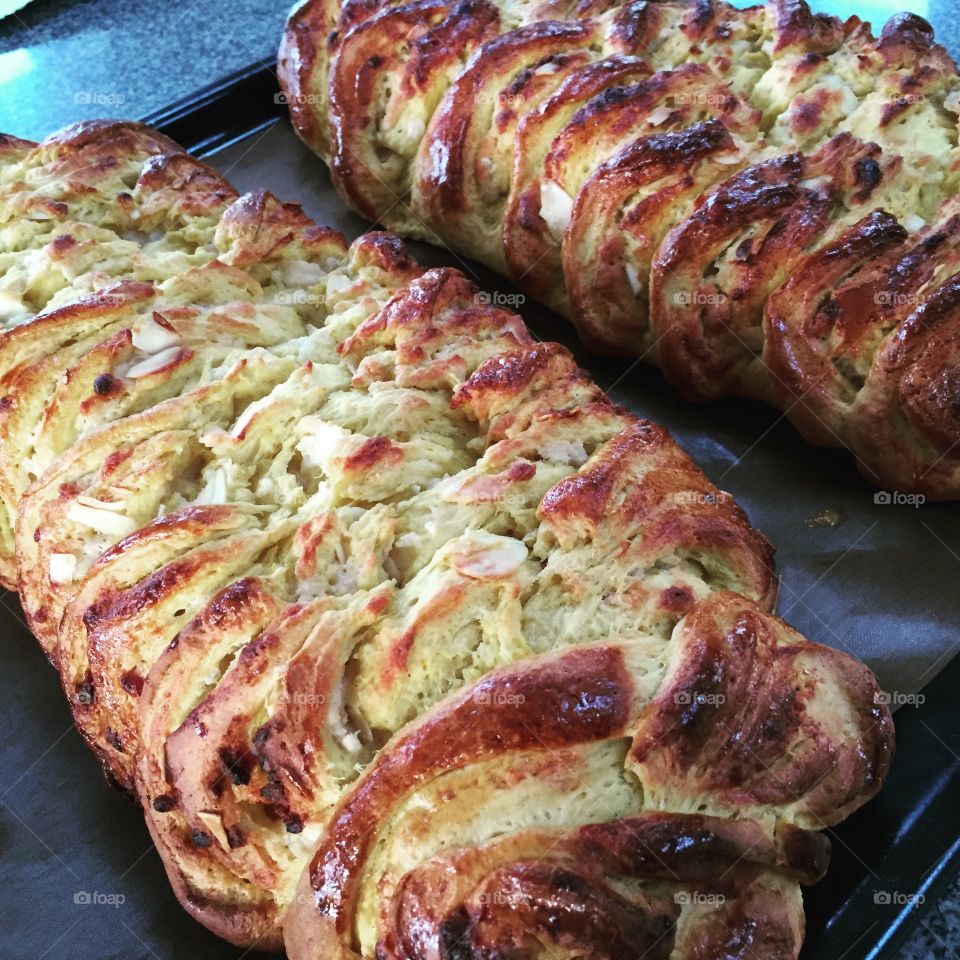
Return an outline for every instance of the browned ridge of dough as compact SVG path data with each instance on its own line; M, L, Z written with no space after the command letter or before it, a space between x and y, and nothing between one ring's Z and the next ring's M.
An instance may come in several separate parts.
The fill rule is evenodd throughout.
M826 871L830 846L823 832L880 790L893 753L893 724L868 668L847 655L805 640L774 616L773 549L728 494L716 489L664 429L613 403L560 344L536 342L517 315L489 305L456 269L421 270L393 234L369 233L350 243L264 191L240 197L215 173L142 125L105 122L74 127L40 144L0 138L0 307L0 569L59 674L78 728L112 781L139 801L177 897L199 922L241 947L286 948L292 960L485 957L797 957L804 929L801 889ZM664 132L609 169L612 177L674 177L669 159L690 146L690 176L737 148L729 129L708 118L696 132ZM842 237L837 260L872 244L884 257L886 283L907 291L928 269L900 249L901 229L880 213ZM627 53L613 71L590 71L579 91L627 77L635 106L682 91L712 91L699 67L653 82ZM570 26L529 30L503 56L536 57ZM425 81L451 59L423 33L410 83ZM464 3L455 14L481 35L497 22L492 6ZM618 22L617 37L654 36L658 15ZM948 299L931 301L917 329L948 323ZM920 349L906 336L888 359L891 371ZM923 395L909 400L936 430ZM551 71L514 88L530 93ZM928 248L952 249L949 230ZM348 15L369 24L361 4Z
M586 345L600 352L639 356L659 366L680 394L700 402L735 393L778 406L810 443L850 448L869 482L935 499L960 498L960 358L956 347L958 266L952 241L960 179L960 75L923 18L906 13L893 16L875 37L868 23L813 13L804 0L773 0L740 10L721 0L611 0L514 3L509 0L472 0L462 3L306 0L291 17L280 51L279 71L297 133L330 164L338 191L358 213L404 235L445 245L504 273L526 293L573 321ZM897 258L927 262L897 289L884 276ZM883 243L869 239L885 221Z

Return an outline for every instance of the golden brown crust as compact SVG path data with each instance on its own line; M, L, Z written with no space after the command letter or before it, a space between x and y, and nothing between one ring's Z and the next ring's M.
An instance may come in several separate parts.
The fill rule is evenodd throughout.
M873 482L896 480L897 490L920 491L937 498L948 498L958 467L952 446L955 420L949 390L953 360L949 352L952 280L960 266L957 243L960 224L955 200L947 202L930 225L911 236L888 213L874 212L802 262L792 278L768 302L765 317L765 360L791 406L790 417L805 435L818 442L849 442L858 452L862 471ZM896 450L896 469L887 465Z
M400 98L428 92L434 84L441 84L459 68L472 47L495 33L499 15L496 7L484 0L475 0L457 5L420 0L411 4L389 8L351 29L340 43L339 52L331 68L330 98L340 106L332 121L331 177L352 207L369 219L394 227L409 220L402 207L406 191L404 163L399 155L384 163L373 149L363 131L379 123L385 106L379 102L381 79L386 64L402 75L393 97Z
M506 195L498 189L498 144L510 142L518 120L550 94L567 74L588 63L584 48L600 39L596 23L568 23L547 20L533 23L486 42L447 90L442 105L430 121L430 151L418 159L418 175L413 185L412 205L416 212L441 239L460 247L464 228L469 224L478 259L502 270L504 265L499 227Z
M573 320L588 345L604 351L627 351L661 365L673 385L695 400L740 393L785 407L804 394L825 396L810 352L798 354L788 382L781 383L776 344L766 345L765 305L810 256L816 257L874 209L883 210L912 234L960 187L960 76L926 22L912 13L892 17L876 38L865 23L813 13L803 0L779 0L743 10L712 0L703 3L537 4L524 10L494 9L481 37L462 27L466 7L430 7L431 65L413 84L403 38L413 7L346 5L327 52L345 95L322 96L308 117L295 109L293 119L308 141L319 123L350 130L349 156L363 158L337 183L354 208L408 235L441 242L506 274L529 294ZM832 414L816 423L806 402L791 416L810 440L851 447L870 480L940 498L956 497L957 471L933 462L960 439L950 408L952 361L907 361L892 345L892 328L883 331L890 344L880 361L883 336L863 344L889 402L834 397ZM705 124L723 124L730 141L717 134L712 151L698 134ZM824 350L839 371L851 358ZM304 24L294 16L290 37L300 37ZM355 125L359 96L365 121ZM665 149L671 138L685 149Z
M503 244L507 275L532 295L549 304L555 293L559 255L545 240L540 212L540 183L543 160L554 137L579 108L606 89L641 80L650 75L650 67L638 57L616 55L574 71L539 109L524 116L517 127L514 170L504 215ZM657 9L659 5L644 5L644 9Z
M579 647L500 670L452 697L390 741L334 813L284 925L291 958L373 956L404 958L433 954L454 936L481 949L513 942L511 923L519 907L536 929L543 911L557 910L564 940L599 956L621 956L634 937L648 948L665 936L670 956L720 956L700 920L700 947L689 942L683 915L691 901L675 894L691 887L736 913L755 892L757 884L815 880L825 867L828 844L793 825L822 825L877 790L889 766L893 727L886 707L872 705L876 687L868 671L849 657L801 640L785 626L730 594L715 594L677 626L669 669L653 699L645 700L645 678L628 665L638 661L630 643ZM422 827L399 875L388 868L393 831L401 832L408 807L435 784L451 781L447 802L455 801L454 772L473 769L481 780L492 763L508 766L521 756L527 769L542 761L558 793L580 789L576 763L569 756L555 772L547 759L553 751L583 749L632 735L627 764L639 777L644 796L658 811L572 829L516 830L480 846L462 846L457 835L438 839ZM802 925L795 906L773 894L758 918L772 957L794 956ZM845 752L847 710L853 710L867 739L864 754ZM838 763L826 779L806 776L811 756L825 750ZM744 756L719 759L707 745L743 741ZM756 684L782 685L781 695L765 698ZM523 779L506 777L501 789L520 791ZM381 901L372 917L366 906L374 889ZM755 811L774 814L777 823L750 818ZM615 878L630 878L636 885L610 887Z
M291 912L291 929L321 924L326 932L313 949L325 944L331 957L343 955L343 945L349 942L363 869L377 840L378 828L391 808L421 785L444 773L504 752L526 750L547 751L583 741L600 740L626 735L633 707L632 684L621 652L616 647L576 649L562 656L506 669L485 679L478 688L461 691L424 720L400 734L378 757L349 800L336 811L310 866L310 883L315 892L315 903ZM488 705L507 698L524 707L521 714L487 709ZM450 749L447 731L461 730L455 750Z
M576 945L593 956L612 957L671 955L683 896L671 896L666 890L628 899L605 883L604 873L640 880L659 881L715 890L715 899L749 900L745 893L770 867L809 882L825 869L830 846L824 836L795 829L789 842L771 838L753 821L732 821L698 815L651 812L569 830L528 831L479 848L456 849L420 864L404 877L394 897L379 948L386 957L427 956L455 938L477 952L486 943L510 942L509 930L519 911L526 932L536 925L539 937ZM779 919L768 905L755 916L771 936ZM554 911L562 918L560 930L556 924L540 926L541 912ZM733 921L733 909L721 922Z
M932 287L923 302L900 325L876 357L868 392L861 401L871 410L859 420L865 435L879 419L885 427L894 414L908 425L910 441L901 435L896 437L896 448L904 453L895 475L900 489L924 492L937 498L952 498L958 470L955 452L958 417L958 383L957 324L960 319L960 281L956 273ZM863 438L864 462L867 470L874 473L876 464L886 462L878 457L878 434Z
M783 623L764 616L728 597L715 596L692 612L681 625L673 668L639 722L629 760L647 791L656 795L679 788L703 799L708 810L777 812L793 823L813 829L834 824L877 792L892 762L892 718L879 700L877 683L863 665L847 654L808 643ZM835 735L849 724L857 729L854 750ZM847 705L837 713L838 702Z
M545 943L576 944L611 959L642 947L693 957L718 955L729 931L769 957L795 957L803 930L798 882L813 882L825 868L826 842L809 832L831 801L833 819L862 803L882 781L891 737L866 668L805 642L768 616L775 590L771 547L728 496L712 486L664 430L613 404L559 345L537 343L517 315L494 307L455 269L420 270L393 235L370 233L351 244L263 191L236 199L178 153L123 161L145 186L138 211L149 222L177 221L166 242L201 248L145 281L122 265L117 278L23 323L0 337L0 449L29 454L18 471L0 461L4 502L16 516L17 582L31 626L57 666L78 726L113 781L138 797L176 893L192 916L237 945L275 949L283 938L292 956L351 956L354 928L364 956L417 956L418 942L461 933L480 951L512 949L531 927ZM707 660L744 668L718 671L732 702L716 716L716 728L743 736L800 794L790 803L757 771L710 782L696 762L716 747L698 726L651 749L663 698L707 675ZM47 163L123 141L165 147L146 132L95 126L47 143ZM546 21L505 47L505 73L524 73L563 33ZM317 843L333 854L320 898L344 919L331 941L305 868ZM678 847L669 861L679 886L644 855L635 838ZM411 12L361 3L343 14L361 29L381 16ZM781 720L789 680L806 691L793 724ZM699 885L728 900L705 907L676 900ZM462 889L431 893L449 863L461 866ZM357 866L375 850L382 887L365 885ZM434 820L426 827L402 803L414 788ZM685 25L695 36L718 29L713 15ZM503 891L524 899L522 912L501 909ZM421 67L430 76L434 58L425 42ZM547 66L577 66L553 51ZM676 756L691 760L686 778L676 771ZM629 25L612 16L624 44Z
M327 94L329 65L328 50L335 42L332 31L340 12L340 4L327 0L306 0L295 7L287 22L278 55L277 73L284 96L293 116L297 118L295 126L302 139L314 150L326 158L330 156L330 134L326 114L315 110L315 104L324 100Z
M3 199L11 210L22 215L32 208L41 208L57 219L86 218L92 198L104 205L104 213L117 225L131 229L152 229L157 214L169 223L181 218L219 210L237 194L214 170L188 155L176 143L143 124L123 121L99 120L81 122L56 133L39 144L24 149L24 141L17 141L17 156L5 155L4 162L16 161L3 175L10 180ZM169 212L165 204L174 204Z
M891 215L876 210L843 233L836 241L802 261L789 280L769 299L765 312L764 360L775 383L798 402L790 412L791 419L810 439L829 444L844 430L845 413L856 394L856 373L852 378L834 358L844 356L853 371L873 346L872 341L886 332L894 315L909 311L909 297L918 280L917 270L932 270L932 262L922 257L903 258L903 246L909 235ZM815 370L818 374L809 382L806 373ZM866 263L875 269L863 270ZM885 261L892 265L885 271Z
M0 159L5 163L16 162L22 160L31 150L37 146L34 142L21 139L5 133L0 133Z
M673 221L673 209L694 199L710 182L726 177L743 162L741 152L722 121L710 120L677 132L643 137L633 142L596 170L578 192L563 244L563 267L572 309L579 318L581 336L593 347L606 351L626 350L636 354L656 347L645 302L652 257Z
M217 219L237 194L216 171L184 153L178 145L141 124L92 120L69 128L36 145L7 139L17 152L6 151L1 173L0 218L8 227L0 252L4 267L0 288L0 373L4 400L0 445L11 468L3 473L0 518L0 578L15 587L12 553L14 507L17 499L52 451L39 455L31 448L40 416L48 420L43 430L57 453L76 436L75 425L66 423L78 410L82 420L91 408L134 402L126 391L108 389L108 370L132 355L119 326L157 294L153 286L187 269L209 262L217 253L213 240ZM97 351L88 349L104 334L99 352L105 369L98 370ZM47 393L54 391L54 401L43 409ZM103 389L91 390L94 380Z
M280 951L283 947L283 937L278 927L275 906L270 902L233 901L227 898L212 899L202 888L196 886L181 873L175 853L165 846L163 835L157 829L154 821L147 817L147 826L164 864L168 879L180 903L189 915L212 932L238 947L269 952ZM226 876L228 884L233 878Z

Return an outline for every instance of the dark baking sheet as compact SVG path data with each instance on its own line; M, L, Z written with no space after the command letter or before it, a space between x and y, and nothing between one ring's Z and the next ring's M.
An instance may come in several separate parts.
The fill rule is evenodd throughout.
M714 481L733 494L778 548L781 614L812 639L852 651L870 664L898 709L898 757L882 795L832 834L835 860L825 881L806 893L809 923L804 958L891 957L960 863L960 717L953 706L960 683L960 590L960 505L888 503L859 478L847 453L808 448L776 412L736 400L699 408L676 399L657 372L643 364L591 357L581 350L565 323L528 302L518 308L538 336L565 342L609 393L638 412L665 424ZM221 942L186 917L170 891L137 809L108 788L73 728L55 676L22 624L15 597L5 595L0 620L6 641L9 687L1 700L3 781L0 796L0 958L77 958L238 959L248 953ZM245 71L149 119L193 151L206 156L242 190L268 188L284 199L301 201L311 215L354 236L367 227L336 198L323 165L300 145L285 121L270 70ZM489 292L516 293L506 282L455 255L420 245L411 245L423 264L455 264ZM827 510L835 522L820 523Z

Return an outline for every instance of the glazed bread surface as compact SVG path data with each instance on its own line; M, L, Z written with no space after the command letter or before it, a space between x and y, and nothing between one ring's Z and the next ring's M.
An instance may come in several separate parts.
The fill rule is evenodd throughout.
M777 405L811 443L849 447L870 482L941 499L960 497L960 401L956 343L960 309L953 238L960 173L960 77L926 22L911 13L894 16L875 37L866 23L812 13L803 0L776 0L739 10L719 0L512 2L493 0L335 3L306 0L290 16L278 66L295 129L329 163L334 183L354 210L394 231L448 246L505 274L529 294L574 322L588 347L654 361L683 395L699 401L737 393Z
M9 534L0 552L33 631L58 670L78 728L112 781L138 799L180 902L207 927L243 947L286 948L292 960L484 957L797 957L804 929L800 888L825 872L830 846L823 833L879 791L892 757L893 725L869 670L850 656L805 640L774 616L772 549L728 494L715 488L662 428L612 403L561 345L536 342L517 315L492 307L457 270L420 270L393 235L371 232L351 243L265 192L238 197L218 176L145 128L103 122L68 130L37 146L5 138L0 166L12 263L35 265L54 280L20 299L0 340L0 486ZM66 271L51 253L96 226L129 245L115 262L109 245ZM151 232L126 227L126 193ZM177 180L145 186L151 170L177 167ZM28 211L45 210L42 232Z
M124 329L118 321L158 283L213 260L218 254L213 238L219 218L237 195L231 185L168 138L140 124L92 120L64 129L38 145L4 135L0 141L0 329L4 344L0 372L7 401L0 409L0 433L10 452L0 476L0 582L15 590L16 576L12 561L13 520L20 495L56 451L36 449L32 432L46 396L75 357L80 358L109 331ZM62 305L67 308L24 334L24 323L40 313L49 314ZM138 335L142 341L169 335L153 328ZM78 297L108 288L110 292L77 304ZM101 405L106 405L106 381L101 381ZM105 349L122 350L125 345L114 342ZM132 356L136 348L128 343L125 350ZM90 386L84 382L71 388L83 390ZM50 355L61 346L55 360Z

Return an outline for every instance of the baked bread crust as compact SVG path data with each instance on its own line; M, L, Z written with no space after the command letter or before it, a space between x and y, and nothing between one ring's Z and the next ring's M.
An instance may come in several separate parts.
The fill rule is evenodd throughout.
M819 830L857 808L881 787L893 748L892 720L867 669L847 656L806 641L771 616L776 590L771 547L727 494L715 488L663 429L612 403L560 344L536 342L517 315L490 306L458 270L420 270L393 235L371 232L351 244L265 192L240 197L147 130L105 125L32 145L4 139L2 169L47 171L81 170L103 149L140 182L145 168L193 171L146 211L171 225L162 249L143 244L119 273L96 278L0 335L0 490L17 551L0 542L32 629L58 670L78 727L112 781L138 799L177 896L194 917L231 942L306 958L448 956L451 937L472 944L473 955L521 948L538 957L558 943L597 955L719 956L728 929L768 957L795 958L803 936L802 884L824 872L830 845ZM348 838L373 842L381 831L391 851L370 887ZM106 186L87 207L69 210L73 231L115 221ZM503 48L506 61L528 60L554 31L537 29ZM738 151L726 129L703 122L704 154ZM400 783L431 811L427 829L397 790ZM644 855L644 842L676 847L664 862ZM50 198L40 189L19 198L27 207ZM616 69L634 79L638 64L626 57ZM190 256L172 255L189 232Z
M858 700L873 687L868 672L849 656L807 643L782 623L730 594L715 593L679 623L665 664L652 671L643 639L586 645L521 661L454 695L388 743L334 813L286 920L287 948L291 958L445 957L454 941L471 957L509 943L533 956L549 956L551 947L603 957L728 956L730 928L738 929L755 895L779 900L778 909L760 909L741 955L793 956L802 937L802 916L773 890L815 878L825 866L825 839L801 828L835 822L887 766L887 743L880 709L871 705L856 714L835 715L836 698ZM622 819L607 806L605 823L568 827L581 811L534 807L525 769L560 783L573 795L606 743L604 762L635 774L646 812ZM699 911L689 890L722 904L720 910ZM860 731L862 751L844 747L850 724ZM822 758L828 754L837 761L825 779ZM507 808L497 790L517 798ZM438 800L446 797L458 808L452 813Z
M292 18L279 68L296 130L331 166L336 184L353 209L401 234L441 243L504 273L535 298L573 321L586 343L599 351L634 354L657 364L681 394L700 401L738 393L778 406L813 443L849 447L871 482L943 500L960 496L960 433L953 352L930 346L953 324L952 253L933 244L927 249L940 272L925 283L918 300L860 340L853 360L833 337L821 338L817 358L807 349L785 356L781 330L806 323L795 293L798 275L812 277L849 229L880 211L920 240L950 220L960 182L960 75L927 23L913 14L896 15L874 36L864 22L813 14L804 1L776 0L740 11L722 2L531 4L476 2L455 5L348 4L339 15L326 0L307 1Z
M3 345L0 366L0 432L14 456L0 475L0 584L16 590L16 573L12 562L13 522L18 499L39 468L30 449L38 404L71 360L69 354L50 355L74 339L76 356L89 356L85 347L96 340L100 329L123 329L123 313L149 296L149 287L216 258L217 250L212 241L217 221L238 194L217 172L185 153L179 145L142 124L113 121L89 121L66 128L38 145L5 136L0 154L0 336ZM104 348L118 359L131 346L121 338ZM86 379L78 368L73 388ZM40 312L44 322L25 323Z

